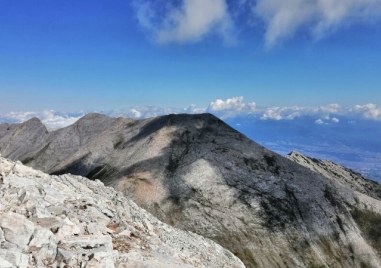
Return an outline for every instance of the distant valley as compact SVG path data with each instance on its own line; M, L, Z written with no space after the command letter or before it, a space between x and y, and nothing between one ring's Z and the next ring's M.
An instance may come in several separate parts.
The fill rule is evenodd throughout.
M272 150L283 155L287 155L291 151L296 150L312 157L323 159L328 159L346 166L361 173L367 177L381 182L381 145L378 138L381 137L381 122L377 121L356 120L351 118L340 117L340 124L328 123L320 125L315 123L315 118L306 116L290 120L261 120L254 117L247 116L243 117L226 118L226 122L255 141Z

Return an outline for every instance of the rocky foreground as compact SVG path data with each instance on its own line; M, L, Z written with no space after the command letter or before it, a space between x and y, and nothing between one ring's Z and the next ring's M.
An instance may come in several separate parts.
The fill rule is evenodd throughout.
M244 267L241 261L231 253L215 243L192 233L177 230L159 221L133 202L109 187L105 187L101 181L91 181L82 177L69 175L51 176L24 166L19 162L12 162L0 156L0 268L21 267L184 267Z

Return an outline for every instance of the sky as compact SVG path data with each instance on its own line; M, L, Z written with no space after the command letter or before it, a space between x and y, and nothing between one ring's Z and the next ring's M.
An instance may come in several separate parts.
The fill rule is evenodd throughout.
M62 111L125 109L132 106L186 107L190 105L206 106L213 100L241 96L262 106L319 105L338 103L342 105L381 104L381 75L381 5L379 0L349 0L345 1L325 0L242 0L238 1L218 0L133 0L93 1L59 0L52 1L0 0L0 112L52 109Z
M381 178L381 148L378 136L381 132L381 0L129 0L54 0L0 0L0 122L22 122L34 116L39 117L51 129L63 127L74 122L85 113L95 111L114 116L127 116L137 119L171 113L194 113L209 112L218 116L251 138L282 154L294 149L316 156L328 158Z

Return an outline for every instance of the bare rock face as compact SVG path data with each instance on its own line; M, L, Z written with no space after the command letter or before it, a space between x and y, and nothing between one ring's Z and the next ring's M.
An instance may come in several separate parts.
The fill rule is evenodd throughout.
M111 188L106 187L99 181L91 181L85 178L71 175L51 176L24 166L20 163L15 163L0 157L0 267L156 267L244 267L243 263L231 253L213 242L192 233L177 230L159 221L134 203Z
M322 160L309 157L295 151L290 153L287 157L291 160L299 164L332 180L339 183L344 186L349 187L354 190L377 199L381 200L381 185L374 181L367 179L360 174L352 170L345 167L332 162L328 160Z
M21 154L11 154L12 159L18 159L35 168L56 175L70 173L101 181L134 200L161 220L180 229L194 232L217 242L240 258L247 267L381 267L381 226L381 201L369 192L359 191L333 177L324 175L274 153L250 140L212 115L170 115L138 121L122 118L110 118L92 113L71 126L51 132L36 150L22 141L16 145L28 152L28 156ZM21 125L17 125L12 132L3 137L16 137ZM61 200L60 195L50 194L47 198ZM44 215L45 211L37 209L37 214ZM8 154L0 148L0 153ZM26 195L35 195L32 191ZM0 137L0 145L4 138ZM97 228L91 225L90 229Z
M46 144L46 140L49 135L49 133L47 129L38 118L33 118L21 124L0 124L0 152L1 154L13 159L19 159L20 156L27 158L29 153L39 149L42 145Z
M5 240L13 244L18 245L18 247L23 248L27 246L34 231L34 224L30 221L24 216L16 213L8 212L10 213L5 213L1 215L0 223L0 227L2 228L3 235Z

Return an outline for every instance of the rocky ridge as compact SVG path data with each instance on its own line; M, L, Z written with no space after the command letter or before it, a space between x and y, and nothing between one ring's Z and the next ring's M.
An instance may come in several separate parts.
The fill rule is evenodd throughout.
M244 267L241 261L231 253L215 243L192 233L177 230L159 221L133 202L99 181L91 181L86 178L70 175L52 176L0 157L0 268L21 267L175 267Z
M122 118L112 118L97 114L89 114L72 125L46 134L37 135L24 125L31 123L8 126L9 130L0 131L0 152L14 159L18 159L31 166L49 173L58 174L70 173L85 176L94 180L98 179L134 200L161 220L177 228L193 232L218 242L237 256L249 267L381 267L381 261L381 218L381 201L368 194L354 189L346 182L340 182L270 151L247 138L210 114L192 115L170 115L138 121ZM32 146L24 140L30 131L30 137L36 137ZM42 130L44 126L36 120L35 132Z
M374 181L368 179L363 176L359 173L340 165L328 160L322 160L310 157L307 156L293 150L287 157L289 159L299 164L332 180L339 183L344 186L377 199L381 200L381 185Z

